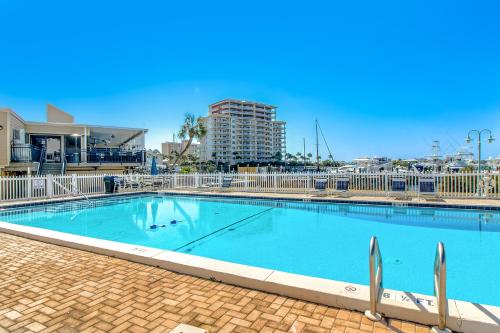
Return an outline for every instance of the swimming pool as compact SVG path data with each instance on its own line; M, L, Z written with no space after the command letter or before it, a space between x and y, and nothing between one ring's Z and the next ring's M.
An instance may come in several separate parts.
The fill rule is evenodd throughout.
M384 206L235 198L217 198L213 197L152 195L114 197L96 200L90 208L82 201L14 208L0 211L0 221L58 231L90 237L175 251L232 262L317 277L368 285L368 246L371 235L378 236L384 264L384 287L392 289L433 295L433 263L437 241L444 241L447 253L448 298L500 306L500 212L492 210L471 210Z

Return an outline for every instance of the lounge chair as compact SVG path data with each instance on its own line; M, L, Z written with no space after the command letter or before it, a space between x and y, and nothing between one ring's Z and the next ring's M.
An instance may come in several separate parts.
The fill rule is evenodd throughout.
M152 190L160 188L164 187L163 186L163 177L159 176L154 176L146 175L142 177L142 186L143 188L147 188Z
M437 200L438 198L438 194L436 190L435 181L435 177L431 176L427 177L423 176L424 177L419 177L419 185L418 190L419 188L418 194L419 198L422 198L428 200Z
M402 199L406 200L408 198L407 193L407 187L406 178L402 177L393 177L391 183L391 190L389 191L388 196L394 197L396 199Z
M117 193L124 189L125 185L124 177L115 176L114 179L114 191Z
M316 194L316 196L320 196L329 194L327 192L328 179L324 178L318 178L317 180L316 178L314 185L314 189L312 192L312 194Z
M153 176L153 188L159 189L157 188L163 189L165 184L165 180L163 176Z
M222 182L220 188L222 190L226 190L230 188L231 186L233 181L233 177L223 177Z
M226 190L230 188L231 188L233 181L233 177L224 176L221 181L213 181L205 183L195 188L192 188L192 190L196 190L203 191L207 190L214 191L219 191Z
M206 190L214 190L220 187L220 183L216 182L208 182L201 185L194 189L197 190L203 191Z
M142 186L142 184L139 179L137 175L126 175L124 178L124 188L136 189L140 189Z
M349 177L340 177L335 179L335 189L333 193L331 194L343 195L341 196L346 196L347 192L349 191L349 187L350 181Z
M144 175L141 180L141 186L142 188L153 189L154 185L153 177L148 175Z

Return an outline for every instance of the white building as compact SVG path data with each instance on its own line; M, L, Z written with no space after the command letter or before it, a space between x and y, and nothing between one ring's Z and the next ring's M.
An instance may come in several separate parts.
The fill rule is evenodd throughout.
M232 99L228 99L209 105L209 115L203 118L207 129L207 135L201 140L200 151L201 160L227 163L232 164L254 162L263 164L277 161L284 158L286 143L286 122L276 120L276 107L256 102L245 101Z

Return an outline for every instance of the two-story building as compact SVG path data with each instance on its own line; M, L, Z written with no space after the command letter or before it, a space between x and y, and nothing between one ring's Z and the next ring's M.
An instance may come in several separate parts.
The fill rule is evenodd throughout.
M0 109L0 175L22 175L28 174L37 175L50 174L110 172L115 173L124 173L143 166L145 162L145 136L147 129L104 126L97 125L75 124L73 116L51 105L47 105L47 122L37 122L27 121L10 109Z

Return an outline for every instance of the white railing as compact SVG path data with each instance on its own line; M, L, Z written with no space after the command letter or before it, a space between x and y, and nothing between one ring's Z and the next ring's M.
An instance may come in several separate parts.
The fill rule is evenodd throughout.
M386 196L392 194L392 178L406 179L406 196L419 196L419 182L421 178L433 179L436 195L445 198L500 198L500 175L483 173L448 173L430 174L408 173L341 173L337 174L327 173L233 173L229 174L215 173L193 173L189 174L176 174L157 176L161 180L155 189L203 189L220 187L224 176L233 177L230 190L248 192L295 193L312 193L315 189L316 179L327 179L327 190L334 190L338 179L349 179L349 187L347 192L356 195ZM88 195L105 193L103 174L85 174L83 175L56 175L12 177L0 177L0 202L6 201L38 199L68 196L68 189L73 193L78 193ZM134 175L140 183L148 183L143 182L145 175ZM136 190L145 188L140 186L124 190Z

